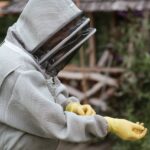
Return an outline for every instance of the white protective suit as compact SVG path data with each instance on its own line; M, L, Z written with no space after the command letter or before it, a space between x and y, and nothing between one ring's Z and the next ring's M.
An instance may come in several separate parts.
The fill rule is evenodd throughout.
M28 52L36 48L54 32L59 28L58 24L63 23L70 18L74 17L80 11L71 0L30 0L18 20L13 26L9 28L7 35L4 42L0 48L0 150L60 150L62 143L69 142L69 145L68 149L74 149L69 147L74 146L70 143L80 143L89 141L96 137L102 138L106 136L108 126L106 121L103 117L98 115L92 116L79 116L73 113L64 111L64 107L68 101L63 86L59 83L54 87L52 86L50 81L48 82L44 74L32 56ZM61 94L65 94L62 99L58 98ZM67 150L67 147L62 149Z

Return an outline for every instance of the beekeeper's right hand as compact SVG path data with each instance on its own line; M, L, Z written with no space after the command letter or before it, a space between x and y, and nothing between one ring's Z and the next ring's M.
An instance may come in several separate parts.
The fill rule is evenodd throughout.
M124 119L119 119L107 117L103 117L107 120L108 124L108 131L115 134L119 137L124 140L133 141L135 141L143 138L147 133L147 129L143 127L143 125L138 124L140 123L134 123Z
M78 102L72 102L67 105L65 110L71 112L73 112L79 115L86 116L91 116L96 114L96 113L93 108L89 105L88 104L82 105Z

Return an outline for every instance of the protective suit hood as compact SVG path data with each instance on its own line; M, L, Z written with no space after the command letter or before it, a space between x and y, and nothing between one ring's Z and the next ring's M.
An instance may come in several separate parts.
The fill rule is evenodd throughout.
M75 4L70 0L29 0L29 1L20 16L17 22L12 26L9 29L5 40L11 42L19 47L24 49L30 52L37 49L38 48L50 37L55 34L58 30L64 26L74 18L80 14L81 10L77 8Z

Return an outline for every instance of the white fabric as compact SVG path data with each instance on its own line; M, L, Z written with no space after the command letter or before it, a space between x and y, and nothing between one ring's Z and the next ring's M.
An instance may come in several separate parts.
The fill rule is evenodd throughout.
M68 97L69 95L68 91L67 93L67 88L61 83L57 77L53 78L50 77L50 79L47 79L47 83L48 87L54 98L57 103L59 103L65 110L66 105L71 102L79 102L79 99L78 99L74 97ZM5 41L3 44L4 45L12 50L17 53L21 55L25 55L23 56L30 58L28 59L32 59L34 58L30 55L28 54L30 53L24 52L26 51L18 47L12 43L6 40Z
M53 35L60 29L64 26L74 18L81 13L81 10L77 8L75 4L70 0L29 0L29 1L23 11L18 20L13 26L9 28L6 39L7 40L21 47L30 52L38 48L43 42L47 41L47 39Z
M15 52L17 52L17 53L22 55L25 54L25 56L29 57L29 54L26 53L22 50L24 49L22 49L10 42L6 40L5 40L3 44L4 45L6 46Z
M70 103L71 102L79 102L79 99L76 98L72 96L73 97L69 97L69 93L67 92L67 88L61 83L57 77L53 77L55 78L51 78L47 80L47 84L50 91L55 100L56 103L60 104L63 108L65 110L66 105Z

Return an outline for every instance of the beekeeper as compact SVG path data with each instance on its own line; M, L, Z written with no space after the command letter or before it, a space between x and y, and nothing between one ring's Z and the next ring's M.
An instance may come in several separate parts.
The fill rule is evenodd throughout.
M30 52L46 42L47 38L55 31L58 30L60 24L64 24L68 20L77 15L80 11L71 0L30 0L27 4L21 15L16 23L8 29L7 35L4 42L0 48L0 150L61 150L76 149L78 144L90 141L96 137L101 138L105 137L108 133L113 133L124 140L130 140L132 141L141 139L146 135L147 129L142 124L138 124L122 119L118 119L96 115L95 112L90 105L82 105L79 103L77 98L71 97L67 97L66 90L57 78L55 78L55 84L53 88L52 83L53 82L47 79L41 68L33 57ZM57 98L62 94L64 98Z

